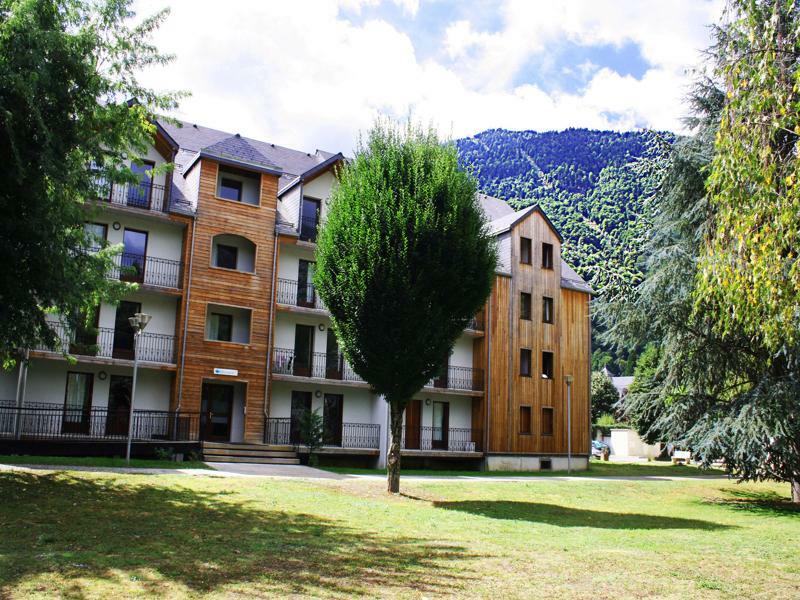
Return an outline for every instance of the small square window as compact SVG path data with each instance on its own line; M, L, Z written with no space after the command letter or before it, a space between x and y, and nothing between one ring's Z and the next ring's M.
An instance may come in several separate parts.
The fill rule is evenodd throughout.
M238 247L221 244L217 244L216 255L216 264L215 266L224 268L233 269L237 269Z
M542 243L542 268L547 269L553 269L553 245L548 243Z
M220 197L228 200L241 201L242 199L242 182L229 178L223 177L220 179L219 194Z
M554 431L554 409L551 407L542 407L542 423L541 434L544 436L552 436Z
M554 322L553 313L553 299L549 297L543 297L543 308L542 319L544 323L548 323L552 324Z
M520 413L519 434L531 434L531 406L520 406Z
M532 247L531 238L521 237L520 240L520 262L524 264L532 264Z
M522 292L520 298L520 319L525 320L531 320L531 307L532 299L531 294Z
M543 379L553 379L553 352L544 351L542 354L542 373L541 375Z
M229 314L211 313L210 326L210 339L218 341L225 341L230 342L232 339L232 334L233 316Z
M520 376L531 377L531 349L520 349Z

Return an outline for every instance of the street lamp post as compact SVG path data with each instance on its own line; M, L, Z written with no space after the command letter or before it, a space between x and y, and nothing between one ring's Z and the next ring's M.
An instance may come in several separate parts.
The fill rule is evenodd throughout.
M574 379L572 375L565 375L565 380L567 388L567 421L568 429L567 434L568 456L568 474L571 474L571 402L571 386Z
M129 418L127 442L126 455L126 464L130 465L131 446L133 431L133 427L134 407L138 367L138 348L139 338L142 332L150 321L153 316L143 313L136 313L128 319L131 326L134 332L134 362L130 403L129 412Z

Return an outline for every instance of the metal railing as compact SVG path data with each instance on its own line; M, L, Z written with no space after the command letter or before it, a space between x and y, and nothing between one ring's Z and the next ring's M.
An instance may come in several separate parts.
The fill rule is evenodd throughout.
M448 366L447 370L439 376L432 379L427 383L426 387L431 387L445 389L471 391L484 391L484 386L483 369L477 369L468 367L452 366Z
M275 348L273 352L272 363L272 373L275 374L324 379L358 382L365 381L356 374L345 360L341 353L312 353L308 355L296 354L293 349Z
M326 310L312 283L282 278L278 278L276 288L276 302L279 304L324 310Z
M402 449L427 451L434 450L460 452L482 452L482 431L478 429L464 428L446 428L422 426L414 428L403 427Z
M363 423L341 423L341 431L336 428L328 427L323 421L323 447L335 447L347 449L378 449L380 440L380 425ZM304 444L298 421L293 423L292 418L268 418L265 422L264 444L300 446Z
M41 344L34 350L113 359L133 360L133 331L99 327L75 333L62 323L50 322L49 324L56 334L57 342L55 349ZM150 333L141 333L138 346L138 357L140 361L169 364L175 364L174 336L170 335Z
M50 407L26 407L0 406L0 438L17 438L29 440L47 440L52 439L94 441L127 439L129 416L128 410L110 410L106 408L67 408L54 404ZM152 441L197 441L199 437L200 414L194 413L133 409L133 439Z
M129 183L113 183L101 178L96 178L99 200L107 202L113 205L123 206L155 212L167 212L169 208L168 190L165 186L147 182L142 182L137 184Z
M151 286L177 289L181 287L182 261L167 259L134 253L124 252L113 257L114 265L108 275L109 278L138 283Z

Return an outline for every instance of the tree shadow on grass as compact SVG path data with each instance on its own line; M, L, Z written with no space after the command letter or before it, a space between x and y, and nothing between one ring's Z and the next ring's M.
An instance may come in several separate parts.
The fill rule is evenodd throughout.
M384 536L318 516L263 509L253 504L233 504L230 493L141 484L128 485L116 480L88 480L61 474L41 475L18 473L0 475L0 596L16 583L38 574L57 573L64 584L60 593L82 598L82 582L100 579L112 583L123 578L140 577L143 588L154 595L164 595L162 579L182 584L191 592L211 592L226 584L246 583L248 591L268 595L319 595L374 596L378 588L414 590L420 593L447 593L466 585L469 579L459 562L477 557L459 545L437 544L409 537Z
M567 507L551 504L515 501L433 501L433 507L459 511L490 518L504 520L525 521L563 527L585 527L607 529L684 529L715 530L728 529L730 526L703 520L655 515L609 512Z
M800 516L800 505L793 504L788 495L784 496L774 491L756 491L734 488L720 488L719 490L725 497L707 500L706 503L761 515L772 516L788 515L793 516Z

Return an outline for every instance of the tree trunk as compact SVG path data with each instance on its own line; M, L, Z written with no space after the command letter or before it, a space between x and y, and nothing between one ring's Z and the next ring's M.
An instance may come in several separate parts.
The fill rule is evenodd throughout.
M389 493L399 493L400 487L401 451L402 427L403 408L401 403L394 402L390 402L390 444L387 455L387 480Z
M800 503L800 479L795 479L790 482L791 483L792 497L792 503Z

